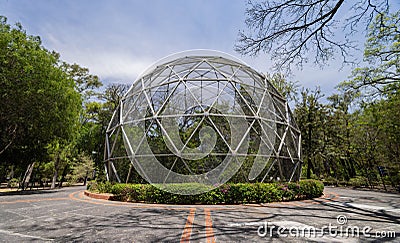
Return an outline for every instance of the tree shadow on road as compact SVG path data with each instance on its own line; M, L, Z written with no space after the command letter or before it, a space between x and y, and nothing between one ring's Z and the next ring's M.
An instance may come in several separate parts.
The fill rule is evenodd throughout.
M40 194L48 194L55 193L59 190L55 189L35 189L33 190L27 190L21 191L23 190L16 191L0 192L0 197L3 196L21 195L25 195Z
M304 241L330 241L339 242L340 238L329 239L329 232L325 232L328 238L287 238L279 237L278 230L279 224L309 226L319 229L330 224L338 227L338 234L346 235L348 227L345 226L363 228L367 226L372 228L372 235L378 231L391 231L395 232L395 238L391 235L387 237L377 238L361 235L355 240L373 242L399 241L400 235L400 196L387 195L384 199L371 196L363 196L362 198L350 199L317 199L294 202L247 206L242 209L222 212L214 211L215 231L216 238L222 238L226 241L265 241L265 240L289 242ZM270 223L271 235L271 239L259 237L257 231L260 226L265 225L265 223ZM381 207L372 205L369 207L364 205L360 200L378 201L385 202L386 207ZM348 220L345 225L341 229L337 219L339 215L344 215ZM290 231L286 229L286 235Z
M338 198L321 198L294 202L257 205L221 205L217 207L196 205L195 217L191 226L191 234L190 241L195 242L205 242L207 227L204 207L210 211L212 223L212 237L218 242L250 242L271 241L275 242L322 241L340 242L341 238L282 238L274 228L271 238L263 238L257 234L258 227L266 222L274 223L285 222L293 222L318 228L329 225L338 225L337 219L338 215L345 215L348 220L346 225L363 227L370 226L374 232L378 230L390 230L395 231L397 237L375 238L360 237L356 239L360 242L375 242L398 241L400 236L400 197L393 196L379 197L363 194L358 197ZM92 242L108 242L112 241L125 242L180 242L191 208L181 205L174 207L160 205L160 208L155 205L127 206L127 204L105 205L98 201L92 204L77 202L77 207L73 206L69 211L55 210L47 217L24 220L1 228L10 232L25 233L62 242L73 242L77 241ZM375 200L384 203L385 209L389 208L393 211L381 210L377 207L356 207L367 202L371 202Z

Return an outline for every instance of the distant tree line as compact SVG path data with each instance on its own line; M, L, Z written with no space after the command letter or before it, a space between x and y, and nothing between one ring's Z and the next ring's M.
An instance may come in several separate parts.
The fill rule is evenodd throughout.
M302 141L304 164L302 177L323 179L333 183L350 183L358 185L373 186L382 181L399 189L400 181L400 58L400 11L393 13L379 12L373 10L375 16L369 23L364 52L364 66L355 68L350 78L341 82L337 88L337 93L327 97L327 102L322 102L323 95L318 87L314 90L302 89L298 95L298 90L293 83L286 83L282 76L272 76L273 80L283 93L295 95L295 116L302 132ZM291 8L295 8L295 1L280 1ZM365 10L370 9L372 5L364 6ZM251 8L261 7L252 3ZM319 1L319 4L332 1Z

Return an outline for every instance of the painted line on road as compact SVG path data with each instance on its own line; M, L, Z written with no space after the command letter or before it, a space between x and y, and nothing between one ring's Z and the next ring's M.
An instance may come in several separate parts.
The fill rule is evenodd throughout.
M124 207L137 208L158 208L168 210L189 210L189 214L182 234L180 242L190 242L190 238L192 233L193 228L193 224L195 216L196 208L199 208L199 204L194 207L193 208L191 204L190 207L176 207L168 205L135 205L134 203L120 202L108 202L110 201L102 202L105 200L92 199L89 197L85 197L83 191L80 191L69 194L69 199L97 205L110 206ZM211 215L211 210L221 210L224 208L208 208L200 207L204 210L205 218L205 225L206 243L215 243L216 241L214 237L213 227Z
M192 228L194 220L195 214L196 209L195 208L191 208L182 234L181 238L180 243L185 243L190 242L191 232L192 234Z
M54 241L54 239L44 238L36 236L23 234L9 231L0 229L0 234L6 234L8 235L15 236L23 238L27 238L39 240L44 241Z
M293 202L276 202L278 203L273 203L265 205L266 207L275 208L279 208L285 206L289 206L300 207L301 205L297 203Z
M45 201L53 201L64 200L68 200L68 198L64 197L66 198L54 198L38 199L32 199L22 200L8 201L0 202L0 204L7 204L24 203L38 202Z
M332 192L328 192L326 195L324 192L324 194L321 198L328 200L336 200L340 198L340 195L338 193ZM328 196L329 194L329 198Z
M354 203L342 202L327 202L328 205L340 206L348 208L352 208L362 210L366 209L367 210L378 211L395 212L400 211L400 209L395 207L390 206L388 207L384 206L380 206L365 204Z
M214 243L216 242L214 236L213 228L212 226L212 222L211 213L209 208L204 208L205 219L206 241L208 243Z
M251 222L235 223L231 223L226 225L229 227L237 227L256 226L262 226L266 225L266 226L270 225L279 226L283 226L287 229L291 228L292 227L296 227L297 229L304 228L308 228L312 227L312 226L299 222L295 221L291 221L283 220L281 221L263 221Z
M84 195L84 191L79 191L72 193L69 195L69 199L82 202L87 203L98 205L117 207L141 208L156 208L168 210L186 211L191 209L196 207L177 207L173 205L163 205L155 204L139 205L134 203L117 201L111 201L99 199L93 199L89 197L85 197Z

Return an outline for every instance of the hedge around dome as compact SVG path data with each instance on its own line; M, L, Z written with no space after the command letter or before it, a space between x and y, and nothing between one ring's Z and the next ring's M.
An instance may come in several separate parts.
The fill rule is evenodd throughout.
M232 204L255 203L265 203L300 200L309 199L318 197L323 194L324 186L322 182L315 180L302 180L298 182L280 183L238 183L234 184L228 183L202 194L190 195L179 195L179 192L183 187L186 192L190 186L194 190L198 190L197 187L205 185L192 183L178 184L172 184L168 185L170 191L178 191L178 193L171 193L149 184L124 184L118 183L114 184L109 182L93 182L88 184L88 190L92 192L101 193L109 193L113 194L112 199L119 201L138 203L182 204Z

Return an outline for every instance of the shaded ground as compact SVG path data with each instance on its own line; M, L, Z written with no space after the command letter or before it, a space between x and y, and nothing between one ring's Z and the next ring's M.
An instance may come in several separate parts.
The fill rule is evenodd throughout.
M66 242L70 241L103 242L188 242L278 242L295 242L304 241L327 242L400 242L400 194L394 194L338 188L326 188L324 197L315 200L257 205L215 206L200 206L135 204L97 200L83 196L84 187L73 187L52 191L44 191L21 193L0 193L0 242ZM349 227L354 234L345 235ZM363 230L366 226L369 230L365 236ZM353 229L359 229L359 235L355 234ZM308 234L313 229L317 234Z

